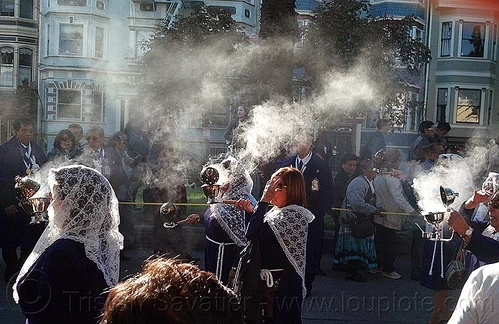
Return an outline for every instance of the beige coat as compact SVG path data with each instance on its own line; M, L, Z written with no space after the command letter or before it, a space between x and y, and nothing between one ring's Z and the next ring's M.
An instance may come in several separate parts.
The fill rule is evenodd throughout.
M414 209L407 200L404 194L400 180L390 175L378 175L374 180L374 185L376 192L376 203L377 207L381 208L385 211L394 212L401 212L410 213L414 211ZM376 223L388 228L400 231L404 216L399 215L387 214L380 215L375 215L374 220Z

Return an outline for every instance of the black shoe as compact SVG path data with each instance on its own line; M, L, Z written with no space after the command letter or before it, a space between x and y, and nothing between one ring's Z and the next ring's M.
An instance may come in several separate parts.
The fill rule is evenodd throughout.
M120 254L120 261L130 261L132 258L129 256L125 255L123 251L121 251Z
M325 276L326 274L323 270L319 268L319 269L316 270L316 274L320 276Z

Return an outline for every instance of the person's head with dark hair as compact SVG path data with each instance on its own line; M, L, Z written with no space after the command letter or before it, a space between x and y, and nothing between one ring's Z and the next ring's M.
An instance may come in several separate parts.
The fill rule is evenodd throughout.
M79 124L73 123L69 125L68 128L73 134L75 138L76 143L79 147L80 142L83 137L83 129L81 125Z
M354 154L344 154L342 157L341 161L342 169L350 176L352 176L355 171L357 167L358 161L358 157Z
M59 132L55 138L54 145L54 149L60 151L67 153L71 152L76 147L76 143L74 134L68 129L64 129Z
M141 273L118 284L110 290L104 308L102 319L102 324L157 324L161 323L176 324L211 324L228 323L239 324L243 323L242 309L235 294L221 283L214 274L201 270L192 264L182 263L175 260L163 258L158 258L146 262Z
M241 105L237 107L236 112L237 116L239 121L247 119L248 117L249 110L243 105Z
M378 131L379 131L384 134L387 134L390 130L391 123L389 120L385 119L379 119L376 124Z
M306 197L306 193L304 179L302 173L298 169L290 167L285 167L277 170L272 176L270 182L276 179L280 179L280 185L276 192L276 194L272 201L273 204L280 208L290 205L297 205L307 208Z
M434 133L433 122L431 121L422 121L419 125L418 132L427 136L433 137Z
M23 118L16 119L13 124L14 131L17 138L22 144L27 145L33 140L34 131L33 120L27 117L21 117Z
M126 148L127 144L127 136L124 132L118 131L112 135L108 142L108 145L116 149L120 154L124 152Z
M439 122L435 130L435 134L439 137L443 138L444 137L450 132L451 128L450 124L447 122Z
M98 127L92 127L88 129L86 139L88 143L88 146L93 150L99 150L104 144L104 131L102 128Z

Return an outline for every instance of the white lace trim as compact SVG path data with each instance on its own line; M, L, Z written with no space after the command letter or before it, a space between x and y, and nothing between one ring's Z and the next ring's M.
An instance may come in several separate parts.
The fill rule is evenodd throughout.
M315 217L310 211L303 207L296 205L292 205L281 208L273 207L264 217L264 222L268 223L275 235L288 260L302 279L302 288L303 298L306 294L305 281L306 251L308 228L308 224L313 221Z
M19 298L16 288L19 280L27 273L45 250L58 239L69 239L83 244L86 256L95 263L102 272L108 286L113 286L119 281L119 252L123 245L123 236L119 233L118 226L120 221L118 207L118 202L113 190L107 179L96 170L79 165L73 165L50 170L49 179L50 189L54 198L48 209L49 222L33 250L21 269L14 287L14 298L17 303Z

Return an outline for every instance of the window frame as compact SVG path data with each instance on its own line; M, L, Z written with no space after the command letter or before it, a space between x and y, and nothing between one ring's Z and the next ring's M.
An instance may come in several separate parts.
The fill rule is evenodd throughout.
M488 40L489 30L487 22L483 21L466 21L460 20L459 37L458 51L459 57L475 59L487 59L488 57ZM484 34L481 38L482 41L483 39L483 55L481 56L477 56L463 55L463 41L464 41L463 37L464 25L467 24L484 25ZM465 40L469 40L468 38Z
M57 0L56 2L58 6L65 7L67 6L72 7L86 7L88 4L88 0ZM64 1L75 1L84 2L84 5L74 4L64 4L59 3Z
M453 55L453 47L454 40L453 42L454 21L444 21L441 23L440 34L440 40L439 47L440 45L439 56L442 57L452 57ZM448 40L449 42L449 54L447 55L442 55L444 47L443 44L444 40ZM450 24L450 38L444 38L444 24Z
M14 76L16 60L15 55L16 57L16 49L14 46L10 46L6 44L7 45L1 46L0 47L0 87L3 88L10 88L14 87L15 83L15 76ZM2 59L3 53L2 55L1 50L5 48L13 50L12 51L12 63L2 63ZM12 68L10 73L11 77L11 83L9 84L4 84L2 83L2 79L1 75L4 73L2 71L4 67L8 68Z
M100 59L104 59L105 57L105 45L106 39L105 35L106 31L104 27L102 26L96 26L95 29L94 48L94 57ZM98 56L97 53L97 40L98 30L102 30L101 49L101 56Z
M12 2L13 10L11 11L5 11L13 14L9 15L4 15L2 9L2 7L4 3L4 1L9 1L10 3L10 0L0 0L0 17L15 17L16 7L16 2L15 0L11 0Z
M99 123L103 122L104 102L104 91L94 90L92 92L92 103L93 101L92 109L92 113L90 118L91 122L94 122ZM96 94L100 94L100 116L98 120L94 119L94 117L96 114L95 115L94 110L96 106L95 100L95 96Z
M62 23L58 25L58 52L57 52L59 56L60 56L83 57L85 53L85 24L66 23ZM62 41L61 34L61 29L63 26L80 27L81 29L81 53L79 54L65 53L61 53L61 39ZM63 39L66 40L75 40L71 38L67 39Z
M435 104L436 109L435 120L438 121L443 121L448 122L449 120L450 94L451 92L449 87L437 87L436 90L436 106ZM445 105L445 109L443 110L444 119L442 119L442 114L439 112L443 111L440 108L442 106L439 101L440 93L441 90L445 90L446 92Z
M492 119L494 108L494 90L492 89L488 89L489 91L488 109L487 114L487 120L486 124L487 126L491 126L492 124Z
M476 125L478 126L483 124L484 102L485 97L483 91L484 88L470 87L466 88L456 87L455 99L455 103L454 107L455 107L454 113L455 123L462 125ZM459 107L460 107L459 103L461 91L479 91L480 97L480 101L479 106L470 106L473 107L478 107L479 111L477 115L478 120L477 122L461 121L458 120Z
M30 85L32 84L33 80L33 75L34 75L33 71L35 51L31 48L27 47L20 47L18 51L18 60L17 64L18 70L18 86L22 86L24 77L21 73L22 69L29 70L26 68L29 68L30 74L29 72L29 77L27 77ZM29 66L25 65L21 66L21 51L23 50L27 50L31 51L31 61Z
M81 89L63 88L59 88L61 89L57 89L56 104L56 119L59 120L77 120L81 121L82 119L83 114L82 109L83 105L83 94ZM79 117L61 117L60 114L60 104L61 106L60 99L60 92L62 91L66 91L79 92L80 94L79 113ZM62 104L70 106L76 106L76 104L64 103Z

